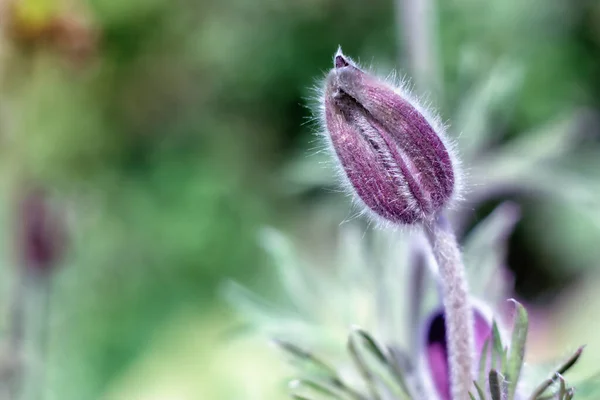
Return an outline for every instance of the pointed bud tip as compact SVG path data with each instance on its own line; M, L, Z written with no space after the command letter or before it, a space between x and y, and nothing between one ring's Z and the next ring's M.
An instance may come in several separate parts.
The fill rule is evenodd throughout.
M511 303L515 306L516 309L518 307L521 306L523 305L517 301L517 300L513 298L508 298L510 299L506 299L506 302Z
M336 69L338 69L344 67L349 66L349 64L342 54L339 52L337 53L334 59L334 65Z

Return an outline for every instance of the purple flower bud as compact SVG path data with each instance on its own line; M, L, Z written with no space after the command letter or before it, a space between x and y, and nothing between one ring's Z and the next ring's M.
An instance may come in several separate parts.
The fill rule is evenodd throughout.
M51 271L56 267L63 257L66 231L62 215L52 208L45 192L39 188L28 191L20 201L19 226L19 238L18 243L20 247L21 261L24 267L38 273L46 273Z
M425 327L423 347L423 355L426 374L430 379L434 390L440 400L451 400L450 370L451 366L448 357L448 351L446 338L447 333L446 329L445 316L443 310L436 310L427 321ZM480 358L485 342L491 335L492 326L490 322L479 308L474 307L474 318L475 348L473 349L476 361Z
M410 224L433 217L452 198L456 180L455 166L439 124L431 118L402 91L362 71L348 58L339 51L334 58L334 67L326 78L323 100L326 135L353 190L367 207L376 215L391 223Z

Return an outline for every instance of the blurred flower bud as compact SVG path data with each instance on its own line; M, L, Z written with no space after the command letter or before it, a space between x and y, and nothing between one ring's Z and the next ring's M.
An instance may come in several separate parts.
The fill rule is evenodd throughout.
M66 235L65 222L62 214L53 209L45 192L40 189L35 189L26 193L19 203L19 232L18 243L21 263L26 269L41 273L47 273L54 269L62 260L64 253Z
M324 120L327 132L326 136L352 189L363 203L376 215L391 223L410 224L432 218L451 199L456 185L456 164L444 139L442 130L436 120L431 118L402 91L362 71L348 58L339 51L334 58L334 67L326 78L323 101Z

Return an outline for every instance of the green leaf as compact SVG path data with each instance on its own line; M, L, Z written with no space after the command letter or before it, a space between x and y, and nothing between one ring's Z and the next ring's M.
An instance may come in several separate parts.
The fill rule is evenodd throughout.
M553 394L549 396L542 397L542 396L551 386L555 381L556 379L556 374L557 376L556 372L552 377L545 380L539 385L530 397L530 400L540 400L551 399L555 396Z
M565 398L565 400L570 400L574 397L575 393L575 390L573 388L569 388L567 391Z
M371 335L367 332L357 327L352 330L356 335L360 337L366 346L365 348L382 364L386 367L386 368L394 377L404 394L409 392L404 375L404 371L400 370L395 363L389 360Z
M370 351L379 361L385 364L389 364L387 358L382 351L375 341L370 335L369 333L355 326L352 331L352 332L360 338L366 345L366 349Z
M279 275L279 281L283 286L284 291L299 311L310 313L316 305L314 302L314 297L311 292L316 289L308 284L309 270L303 263L292 241L281 232L273 228L268 227L261 230L259 235L260 243L265 250L271 257Z
M492 368L496 368L497 366L496 364L499 360L500 364L499 369L501 369L503 364L505 360L505 354L500 334L498 326L494 320L492 327Z
M579 359L585 347L586 346L582 346L577 349L577 350L573 355L566 360L564 364L563 364L557 369L557 373L561 375L562 375L568 371L568 370L574 366Z
M360 394L343 382L337 373L335 369L309 352L291 343L281 340L276 339L272 342L291 356L299 364L298 367L306 374L319 380L324 382L319 385L327 385L347 394L354 399L361 399ZM309 380L304 379L296 382L310 385L319 383Z
M324 396L329 399L339 399L342 397L332 388L328 387L328 385L322 383L307 379L303 379L301 380L295 380L290 383L290 387L292 391L292 396L294 396L302 398L306 398L304 394L299 394L294 392L307 392L314 396Z
M475 226L466 238L463 250L464 258L467 268L473 295L489 302L503 301L507 296L509 282L502 274L504 273L508 239L520 217L520 211L517 204L510 202L504 202L498 206L482 221Z
M478 393L480 400L486 400L485 395L485 393L481 386L476 382L474 382L475 387Z
M528 329L528 315L526 310L521 304L514 300L510 300L513 301L516 307L510 350L508 357L508 361L503 371L509 383L508 392L508 399L513 400L515 396L517 384L519 379L524 360L526 341Z
M319 376L328 377L332 379L339 379L335 369L309 352L291 343L274 338L273 343L290 355L297 361L300 362L302 369L309 369L311 374L314 374Z
M293 395L306 396L320 398L324 395L327 399L348 400L366 400L363 396L355 390L344 384L340 380L328 382L307 378L291 381L290 386Z
M462 156L466 159L474 158L493 138L489 135L495 131L493 125L494 117L507 112L511 103L522 83L524 72L520 65L505 60L498 63L481 81L476 83L471 90L465 93L455 117L457 129L461 134L458 138Z
M531 400L535 400L545 393L548 388L562 375L572 367L577 362L581 355L585 346L580 346L574 354L570 357L561 365L557 368L556 372L553 373L551 377L545 380L535 389L533 393L530 397Z
M272 303L266 301L255 293L236 282L228 281L223 286L223 294L227 301L242 315L247 316L249 320L257 321L274 320L281 320L287 317L286 312L282 311L279 307Z
M348 347L352 360L357 368L358 372L360 373L366 384L371 398L374 400L380 400L381 398L377 389L377 385L374 377L372 372L367 364L361 356L353 334L350 334L348 341Z
M479 375L478 382L481 386L485 386L486 375L487 373L486 369L487 365L487 356L489 351L490 343L490 339L488 338L485 342L482 350L481 357L479 363Z
M359 328L353 328L349 338L348 345L349 351L353 361L361 375L367 384L372 399L378 399L381 397L378 392L378 383L384 384L395 395L397 400L409 399L408 391L403 374L395 364L388 359L376 342L368 333Z
M564 400L565 399L567 390L566 385L565 379L560 375L558 375L559 382L559 389L558 396L560 400Z

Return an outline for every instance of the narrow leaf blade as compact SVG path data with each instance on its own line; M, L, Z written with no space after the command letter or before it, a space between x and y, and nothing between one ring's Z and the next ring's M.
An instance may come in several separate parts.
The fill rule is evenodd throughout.
M504 369L504 374L509 382L508 393L509 400L513 400L515 396L517 386L524 360L527 335L528 331L528 315L526 310L521 304L514 300L513 301L516 307L510 349L508 356L508 362Z

